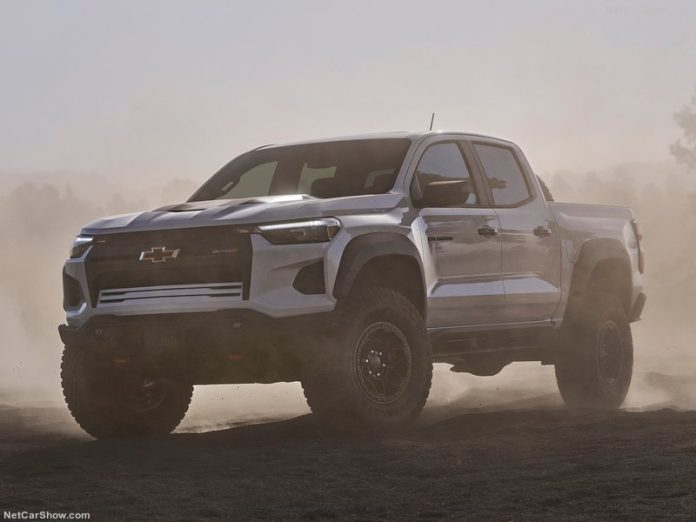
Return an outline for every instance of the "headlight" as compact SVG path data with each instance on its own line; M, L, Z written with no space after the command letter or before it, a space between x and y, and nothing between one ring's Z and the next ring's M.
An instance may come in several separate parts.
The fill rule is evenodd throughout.
M70 258L78 258L82 256L89 248L92 244L93 240L93 237L80 235L76 237L72 245L70 252Z
M259 226L258 231L265 239L274 244L289 244L326 242L331 240L337 234L340 229L340 222L335 218L319 218L319 219L297 222L279 223Z

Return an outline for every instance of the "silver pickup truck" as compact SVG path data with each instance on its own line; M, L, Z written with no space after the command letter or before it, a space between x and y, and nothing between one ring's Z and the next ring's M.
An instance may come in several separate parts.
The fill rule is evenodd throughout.
M520 149L512 142L481 135L452 132L378 134L262 147L241 155L223 167L186 202L141 213L104 218L86 225L77 237L63 271L65 323L58 328L64 344L62 379L65 399L75 419L88 433L99 438L160 434L172 431L186 414L195 384L301 381L308 403L321 425L334 429L386 430L404 425L420 414L428 396L434 362L450 364L453 371L492 376L514 360L554 364L561 396L572 408L619 408L631 381L633 352L630 323L639 319L646 298L642 290L643 256L640 232L629 208L551 202Z

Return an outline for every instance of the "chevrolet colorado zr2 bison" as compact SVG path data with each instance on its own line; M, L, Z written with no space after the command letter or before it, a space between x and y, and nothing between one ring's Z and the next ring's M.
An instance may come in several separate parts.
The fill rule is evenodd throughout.
M626 396L632 374L633 352L630 323L639 319L644 304L641 235L629 208L553 202L516 144L487 136L450 132L382 134L259 147L227 163L186 202L146 212L100 219L85 226L77 237L63 271L65 323L58 328L64 345L62 383L67 405L80 426L97 439L162 434L172 431L185 416L195 384L300 382L315 418L329 429L385 430L404 425L420 414L430 391L433 362L450 364L453 371L492 376L513 361L535 361L554 365L561 396L571 408L618 408Z

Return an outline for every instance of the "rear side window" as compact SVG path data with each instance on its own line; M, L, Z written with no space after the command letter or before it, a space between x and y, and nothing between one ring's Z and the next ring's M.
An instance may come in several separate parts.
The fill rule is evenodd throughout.
M475 144L474 147L481 162L490 187L495 205L508 206L519 204L529 199L531 195L523 173L512 151L506 148L492 145Z

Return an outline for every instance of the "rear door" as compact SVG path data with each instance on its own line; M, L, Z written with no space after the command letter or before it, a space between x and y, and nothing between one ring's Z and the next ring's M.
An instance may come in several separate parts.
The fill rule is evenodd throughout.
M500 312L505 303L501 274L501 241L498 231L498 218L494 210L486 207L486 199L482 191L483 183L471 167L472 157L460 141L445 138L444 141L429 142L421 149L411 187L411 194L415 206L420 207L419 213L427 242L424 262L428 287L428 324L430 328L486 325L499 322ZM423 195L430 183L456 183L461 180L460 186L469 187L447 205L431 205L423 201Z
M487 182L490 197L499 219L502 238L502 278L506 296L503 317L506 323L547 321L552 318L561 298L561 274L560 235L554 219L538 189L538 184L521 151L511 144L491 140L473 141L473 147Z

